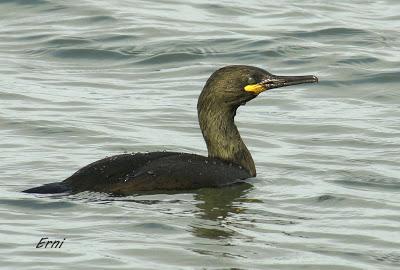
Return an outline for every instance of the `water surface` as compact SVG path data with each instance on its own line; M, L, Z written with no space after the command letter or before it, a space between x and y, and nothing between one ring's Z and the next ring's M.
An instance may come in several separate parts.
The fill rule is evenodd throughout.
M92 1L0 0L0 240L0 261L3 269L128 269L321 269L332 270L399 269L400 263L400 154L400 34L400 3L396 1L269 1L157 1ZM216 69L229 64L255 65L281 75L316 74L320 79L319 85L303 85L270 91L239 109L236 122L256 162L258 176L247 185L176 193L113 197L103 194L85 193L69 196L38 196L20 193L22 189L64 179L84 165L106 156L128 152L168 150L207 154L197 122L196 101L206 79ZM42 236L57 240L66 239L61 249L35 249Z

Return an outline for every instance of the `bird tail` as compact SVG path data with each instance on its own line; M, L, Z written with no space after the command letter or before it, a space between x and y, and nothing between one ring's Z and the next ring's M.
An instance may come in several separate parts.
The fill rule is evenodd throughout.
M31 188L23 191L21 192L28 193L49 194L62 193L67 193L71 192L71 188L66 184L63 182L56 182L47 184L37 187Z

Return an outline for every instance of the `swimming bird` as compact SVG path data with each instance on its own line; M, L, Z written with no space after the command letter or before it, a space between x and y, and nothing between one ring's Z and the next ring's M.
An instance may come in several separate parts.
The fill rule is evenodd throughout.
M163 151L157 152L122 154L104 158L82 168L63 181L49 184L25 190L28 193L78 193L84 191L103 192L118 195L128 195L143 191L182 190L196 189L207 187L219 187L233 184L239 181L256 176L256 169L252 156L243 141L235 124L234 119L238 107L257 97L261 93L271 89L299 84L318 82L318 78L312 75L298 76L277 76L257 67L241 65L231 65L217 70L208 79L198 99L197 107L199 124L208 150L208 157L195 154Z

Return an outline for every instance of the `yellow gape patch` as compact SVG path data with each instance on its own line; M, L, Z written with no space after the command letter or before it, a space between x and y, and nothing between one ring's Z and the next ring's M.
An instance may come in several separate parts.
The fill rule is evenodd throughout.
M248 85L244 87L244 89L246 92L250 92L256 94L258 94L268 89L267 88L265 85L261 84L250 84L252 85Z

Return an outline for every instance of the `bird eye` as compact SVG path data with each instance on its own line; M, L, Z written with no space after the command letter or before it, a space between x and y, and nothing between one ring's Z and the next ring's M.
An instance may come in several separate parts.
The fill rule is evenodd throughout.
M249 85L256 84L256 80L252 77L249 77L248 79L248 83Z

